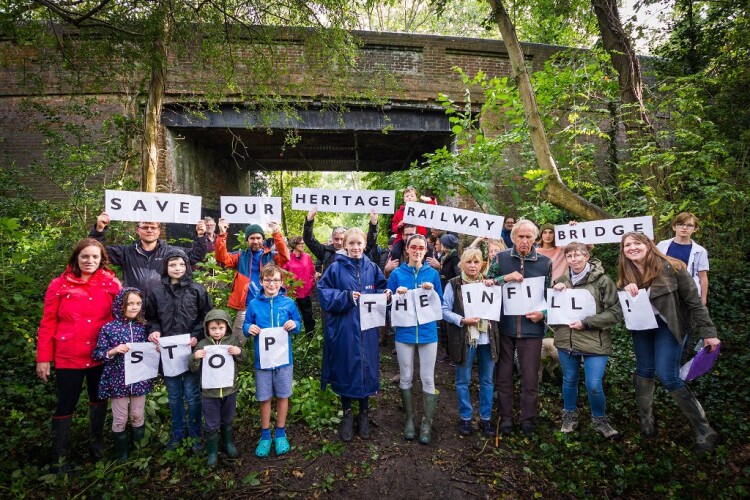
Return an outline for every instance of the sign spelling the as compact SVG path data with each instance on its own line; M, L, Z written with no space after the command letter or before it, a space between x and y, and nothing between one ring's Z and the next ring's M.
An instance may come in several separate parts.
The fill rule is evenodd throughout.
M404 214L404 222L421 226L477 236L485 236L493 238L500 238L504 217L439 205L434 205L415 202L407 202Z
M138 343L125 343L130 350L124 354L125 372L125 384L128 385L157 377L160 357L160 353L156 349L156 344L152 342L140 342Z
M162 353L161 359L163 368L164 376L176 376L180 375L188 370L188 365L192 350L190 344L190 334L188 334L160 337L159 340L160 349Z
M461 286L461 291L464 309L464 318L470 318L477 317L483 319L491 320L495 321L499 320L502 306L502 287L498 286L487 287L482 282L477 283L465 284Z
M545 277L534 277L530 278L526 278L521 282L514 282L503 284L503 314L508 315L525 315L526 313L544 310L546 307L544 295L545 289Z
M410 289L404 295L400 294L394 293L391 308L391 324L395 327L409 327L424 324L442 319L442 307L440 298L437 294L434 289L428 290L420 289Z
M596 303L592 294L587 289L571 289L567 288L561 291L558 291L552 288L547 288L547 323L551 325L568 325L574 322L579 321L596 314Z
M142 222L159 222L192 224L201 218L201 211L202 197L172 193L158 193L110 190L105 190L105 210L109 215L111 220Z
M628 291L618 291L618 295L622 309L626 327L629 330L647 330L657 328L657 323L654 311L651 305L648 292L644 289L639 289L637 297L632 297Z
M281 221L282 213L282 197L254 197L232 196L220 196L221 217L229 223L252 223L265 225L269 222L277 222Z
M395 210L395 192L391 190L332 190L312 188L303 188L295 187L292 191L292 208L296 210L309 210L314 208L322 212L367 213L374 209L376 213L387 214L393 214Z
M574 225L555 225L555 241L558 246L564 246L573 241L590 244L619 243L624 233L631 232L641 232L653 239L653 221L651 216L599 220L579 223Z
M201 376L201 387L204 389L212 389L227 388L233 386L234 382L234 377L235 365L233 357L228 351L230 345L208 345L204 347L206 354L202 361Z
M290 347L289 336L289 332L280 327L261 329L259 336L259 351L260 365L261 369L271 369L276 367L285 365L289 363L289 351Z

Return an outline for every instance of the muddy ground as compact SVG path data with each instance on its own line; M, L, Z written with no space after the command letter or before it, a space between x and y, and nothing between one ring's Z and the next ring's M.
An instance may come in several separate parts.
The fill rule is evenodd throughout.
M240 431L238 437L241 459L224 465L234 469L238 484L249 474L260 471L257 477L260 484L237 486L229 495L234 498L291 496L306 498L481 498L515 497L531 498L538 494L547 497L560 497L549 482L529 474L518 460L507 460L511 454L504 449L502 439L496 449L494 439L486 439L477 432L471 437L461 437L457 431L457 406L454 381L454 368L446 363L436 363L436 385L440 391L438 411L434 420L433 439L430 446L404 440L402 433L404 419L397 381L389 381L398 374L398 366L391 347L381 347L381 392L371 400L372 438L364 441L357 435L350 443L341 444L336 432L316 433L301 425L288 425L288 434L294 449L288 454L277 458L273 453L265 460L253 456L258 434L253 431ZM415 381L415 419L418 425L422 413L419 384ZM472 388L473 402L477 403L477 386ZM523 435L519 433L510 439L524 440Z

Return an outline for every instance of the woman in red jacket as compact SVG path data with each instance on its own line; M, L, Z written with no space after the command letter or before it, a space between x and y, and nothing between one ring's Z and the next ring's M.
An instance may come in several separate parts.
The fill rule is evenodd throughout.
M52 419L52 449L53 469L60 473L68 472L71 467L65 461L68 449L72 417L85 378L89 400L89 445L92 458L99 459L102 455L102 436L108 401L98 399L99 382L104 366L91 358L101 327L112 319L111 306L122 285L108 266L108 258L104 245L93 239L83 239L76 244L70 257L66 271L51 282L45 295L43 315L38 333L36 373L45 383L51 374L51 362L55 363L55 376L57 395L57 407Z

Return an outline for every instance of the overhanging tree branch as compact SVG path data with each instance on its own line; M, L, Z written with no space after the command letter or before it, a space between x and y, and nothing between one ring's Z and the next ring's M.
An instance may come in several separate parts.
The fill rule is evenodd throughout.
M548 173L545 189L545 194L550 202L585 220L594 220L612 217L609 213L575 193L563 183L553 157L550 150L543 123L540 116L533 89L523 53L513 25L503 5L501 0L488 0L507 50L512 70L512 76L517 83L524 108L531 142L540 168Z

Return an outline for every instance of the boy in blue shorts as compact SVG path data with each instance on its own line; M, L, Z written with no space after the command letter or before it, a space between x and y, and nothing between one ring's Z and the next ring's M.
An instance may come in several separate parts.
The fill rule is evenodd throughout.
M248 304L243 330L245 337L254 336L254 359L256 386L256 398L260 403L261 425L261 437L255 452L258 457L266 457L270 454L271 446L270 420L271 416L271 397L276 396L277 402L276 409L277 413L274 446L277 456L287 453L290 447L285 430L285 424L289 403L289 399L292 394L293 371L291 341L291 334L298 334L300 330L301 318L294 301L280 293L282 286L282 270L274 264L267 264L261 271L261 282L262 292ZM289 332L288 362L269 368L261 368L259 335L262 329L280 327Z

